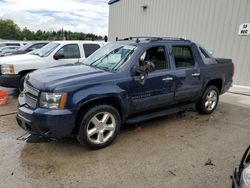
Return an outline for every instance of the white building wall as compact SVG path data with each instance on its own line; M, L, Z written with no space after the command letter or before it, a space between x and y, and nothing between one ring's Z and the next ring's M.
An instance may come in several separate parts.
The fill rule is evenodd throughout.
M235 73L234 84L246 86L250 86L250 35L246 36L239 36L238 32L240 24L245 23L250 23L250 0L122 0L110 5L109 16L109 39L114 41L116 37L123 38L133 36L168 36L185 37L199 43L207 48L212 48L214 51L214 56L217 57L232 58L235 64ZM142 6L146 5L147 9L143 10Z

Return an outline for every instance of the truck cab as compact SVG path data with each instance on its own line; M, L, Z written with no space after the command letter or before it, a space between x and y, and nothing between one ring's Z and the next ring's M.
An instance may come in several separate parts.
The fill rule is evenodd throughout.
M234 71L232 60L228 59L216 59L197 44L189 40L166 38L155 38L141 39L132 40L122 40L105 45L90 56L81 64L35 71L26 77L24 85L24 92L19 95L19 108L17 116L17 121L20 126L31 134L37 134L49 138L61 138L74 135L81 144L93 149L99 149L107 146L112 143L118 134L122 123L136 123L192 108L196 109L200 114L210 114L216 109L219 99L219 95L224 93L230 88Z

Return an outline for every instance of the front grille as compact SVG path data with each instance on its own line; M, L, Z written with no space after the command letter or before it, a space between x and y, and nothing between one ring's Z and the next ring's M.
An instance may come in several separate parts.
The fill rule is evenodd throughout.
M25 104L34 109L36 108L38 104L39 90L38 90L35 88L31 86L26 83L24 85Z
M39 96L39 90L31 86L26 83L24 85L25 92L29 93L34 96L37 97Z
M28 93L26 93L25 96L25 103L30 107L34 109L37 107L38 99L39 98L34 98L33 96Z

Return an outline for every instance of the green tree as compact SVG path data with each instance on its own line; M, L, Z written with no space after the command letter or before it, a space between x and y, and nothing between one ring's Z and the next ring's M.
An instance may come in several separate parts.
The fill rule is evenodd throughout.
M11 20L7 19L7 20L0 19L0 38L4 39L15 40L61 40L63 36L63 34L61 30L57 31L45 31L39 30L35 32L30 30L26 27L22 30ZM65 36L67 40L99 40L103 38L101 37L91 33L75 32L68 31L64 31L64 36Z
M43 40L44 39L43 32L40 30L38 30L35 34L35 39L38 40Z
M22 32L23 40L25 39L28 40L35 40L35 36L34 32L31 31L25 27Z
M0 38L5 39L12 39L17 40L21 39L21 31L19 27L11 20L7 19L7 20L0 19Z

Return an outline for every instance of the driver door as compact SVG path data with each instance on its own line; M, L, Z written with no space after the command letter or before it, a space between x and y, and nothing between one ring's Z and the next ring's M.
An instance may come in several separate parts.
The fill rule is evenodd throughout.
M155 70L147 75L143 82L140 75L134 75L130 84L130 101L131 103L130 108L130 112L135 113L146 111L158 108L169 105L174 101L174 78L173 73L170 69L170 65L166 54L166 50L165 46L155 46L146 50L142 55L136 64L133 71L136 70L136 67L144 63L142 62L148 61L152 62L155 66Z

